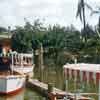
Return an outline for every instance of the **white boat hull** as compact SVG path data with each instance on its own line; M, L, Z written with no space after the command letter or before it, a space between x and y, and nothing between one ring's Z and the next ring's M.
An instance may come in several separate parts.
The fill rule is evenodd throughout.
M26 73L33 72L34 67L32 66L28 66L24 67L14 66L14 70L18 72L28 74Z
M33 77L33 74L34 66L27 66L23 67L19 66L14 66L14 71L16 71L20 73L22 73L26 75L29 75L29 77Z
M22 75L10 75L8 76L0 76L0 94L10 94L15 93L21 90L25 85L25 77Z

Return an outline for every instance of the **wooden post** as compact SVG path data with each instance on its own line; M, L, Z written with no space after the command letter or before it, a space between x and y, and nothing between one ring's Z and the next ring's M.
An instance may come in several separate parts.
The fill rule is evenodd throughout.
M48 85L48 93L54 92L53 91L53 85L54 84L50 83Z
M48 92L50 100L57 100L56 96L57 95L53 94L53 83L49 83L48 86Z
M36 67L39 67L39 49L33 51L34 53L34 63Z
M51 100L57 100L56 96L52 96Z
M43 79L43 47L41 42L39 50L39 66L40 78L41 82Z
M41 69L43 69L43 47L41 42L40 49L40 61Z
M26 75L26 82L30 81L29 80L29 75Z
M57 100L57 98L55 94L49 93L49 99L52 100Z
M34 57L35 53L35 51L36 50L32 49L32 56L33 54L32 59L32 63L34 66L34 59L35 55Z

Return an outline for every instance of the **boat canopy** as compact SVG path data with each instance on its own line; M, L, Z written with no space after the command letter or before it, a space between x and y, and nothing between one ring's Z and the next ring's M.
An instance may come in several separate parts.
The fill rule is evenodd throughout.
M67 68L75 70L85 71L96 72L100 72L100 64L90 64L82 63L72 64L68 64L67 62L66 66L65 64L63 68Z

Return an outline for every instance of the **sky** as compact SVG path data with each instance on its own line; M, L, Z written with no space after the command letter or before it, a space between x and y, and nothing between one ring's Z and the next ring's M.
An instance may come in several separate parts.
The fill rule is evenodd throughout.
M34 20L39 18L41 20L47 25L49 24L53 25L54 24L59 24L63 26L70 26L72 23L76 28L81 29L82 25L82 24L79 19L76 19L76 15L78 0L0 0L0 26L4 26L5 27L11 26L13 28L18 25L24 25L24 18L25 18L30 21L33 22ZM87 9L86 14L87 15L86 19L89 24L93 26L97 24L99 15L90 16L90 11L88 10ZM94 8L100 6L100 0L85 0L85 2L86 2Z

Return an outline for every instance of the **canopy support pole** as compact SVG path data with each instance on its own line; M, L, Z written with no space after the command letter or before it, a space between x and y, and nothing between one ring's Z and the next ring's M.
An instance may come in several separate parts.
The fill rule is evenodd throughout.
M99 78L99 82L98 86L99 84L98 88L98 92L99 96L98 94L98 100L100 100L100 80Z

